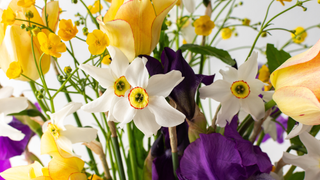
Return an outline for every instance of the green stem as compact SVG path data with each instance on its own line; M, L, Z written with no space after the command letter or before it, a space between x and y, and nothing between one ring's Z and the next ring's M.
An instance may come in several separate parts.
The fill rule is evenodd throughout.
M294 171L296 167L297 166L292 165L284 177L284 180L288 180Z
M115 152L116 160L118 167L119 172L120 180L124 180L126 179L123 166L122 160L120 152L120 149L117 137L111 137L112 142L114 146ZM131 151L131 146L130 148L130 153Z
M40 106L43 111L43 112L47 112L48 110L48 109L44 104L42 101L42 100L39 99L35 94L35 93L37 90L34 82L32 81L29 82L29 83L32 90L36 98L38 103L39 103ZM45 114L48 120L49 118L50 120L50 116L45 113Z
M80 0L81 2L87 10L89 15L90 15L90 16L92 20L95 24L98 30L99 29L100 29L99 25L96 19L95 19L90 11L87 6L83 1L84 0Z
M130 157L131 169L133 177L133 180L138 180L138 176L137 172L138 174L137 166L136 153L133 134L131 127L131 123L128 123L127 125L127 129L129 145L130 149L129 154L130 152Z
M172 152L172 157L173 169L175 177L177 177L176 172L177 169L179 164L178 157L178 156L177 152Z
M265 135L264 131L262 130L258 140L257 142L257 146L261 146L260 145Z

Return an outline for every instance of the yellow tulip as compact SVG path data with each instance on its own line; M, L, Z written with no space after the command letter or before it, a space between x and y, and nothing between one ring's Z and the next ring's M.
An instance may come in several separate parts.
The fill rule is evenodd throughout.
M290 58L271 74L271 82L275 89L275 94L274 92L273 98L282 112L291 117L297 121L303 124L310 125L315 125L320 124L320 102L319 104L320 96L320 70L319 72L320 64L320 39L314 46L307 51L297 55Z
M176 4L177 0L119 0L115 1L112 1L111 5L109 9L105 15L103 21L100 16L98 20L101 30L107 34L110 41L110 45L118 48L126 55L130 62L133 61L136 56L144 54L145 55L149 55L153 50L156 46L159 40L162 23L165 17L172 7Z
M27 23L22 21L16 20L11 26L6 23L0 23L0 64L0 68L6 73L9 68L11 63L15 62L19 62L21 66L24 75L34 80L38 79L39 77L35 62L33 56L31 46L31 33L25 30L20 28L21 24L29 25ZM44 12L43 10L42 18L33 4L29 8L22 7L17 4L18 0L12 0L9 5L9 6L15 14L17 19L21 19L28 20L25 16L25 12L32 12L33 16L30 20L33 22L43 25L45 25ZM55 32L59 17L59 1L52 1L47 4L48 23L48 27ZM36 37L33 38L34 47L34 51L38 65L39 67L39 61L40 57L43 52L40 48L40 45ZM50 65L50 56L44 55L41 61L42 72L44 73L48 72ZM22 76L18 76L20 77L14 78L19 80L28 81L28 79ZM41 31L49 35L49 30L42 29ZM0 9L0 18L2 16L3 10ZM0 20L0 22L2 21L2 17Z

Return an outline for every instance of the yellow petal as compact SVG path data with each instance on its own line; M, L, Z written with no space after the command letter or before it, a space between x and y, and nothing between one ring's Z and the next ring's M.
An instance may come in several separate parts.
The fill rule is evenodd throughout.
M6 29L6 25L2 23L0 23L0 44L1 44L4 38ZM2 16L3 12L4 11L0 9L0 18Z
M125 21L121 20L115 20L108 22L104 24L101 20L99 21L101 30L104 31L107 35L109 39L110 45L114 46L120 49L127 57L130 62L134 60L135 57L134 40L130 25Z
M82 173L75 173L71 174L71 176L69 178L69 180L87 180L87 178L86 174ZM94 180L93 178L92 180Z
M313 93L312 91L307 88L303 87L299 87L293 86L291 87L283 87L275 91L274 95L273 96L274 101L276 102L280 110L285 114L291 117L297 121L307 125L316 125L320 124L320 104L317 98Z
M42 166L37 161L30 165L13 167L1 173L0 174L4 179L9 180L30 180L30 175L33 176L42 176L42 171L41 173Z
M54 153L56 155L58 151L59 156L64 158L68 158L75 157L70 154L64 151L57 147L57 143L55 142L54 138L51 134L51 133L47 131L42 135L41 140L41 145L40 150L41 148L41 154L48 154L52 156L53 156Z
M106 22L114 20L115 17L117 12L120 7L124 2L124 0L114 0L111 4L111 5L104 17L103 22Z
M48 2L47 5L48 22L48 27L54 31L54 33L58 24L59 17L60 11L59 5L59 1L50 1L52 2ZM45 24L45 11L43 8L42 15L42 20Z

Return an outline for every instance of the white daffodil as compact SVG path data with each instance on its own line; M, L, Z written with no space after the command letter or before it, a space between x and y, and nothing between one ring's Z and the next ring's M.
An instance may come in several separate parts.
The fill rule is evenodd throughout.
M309 132L313 126L311 125L304 125L306 124L299 123L299 124L294 126L292 130L290 132L285 139L290 139L294 137L303 133L304 132Z
M299 135L300 139L306 148L308 153L302 156L298 156L290 154L286 152L283 153L283 157L282 158L285 163L294 165L299 167L305 170L305 180L314 180L319 179L320 175L320 150L319 152L320 146L320 141L306 132L303 132L303 133Z
M121 122L118 126L122 127L133 119L135 124L145 135L149 137L157 132L157 131L161 126L168 127L176 126L184 121L185 115L174 108L164 99L170 94L174 87L180 83L184 79L182 76L180 71L173 70L166 74L161 74L153 75L149 80L149 75L145 65L147 58L136 58L130 65L127 70L125 76L132 87L132 89L126 93L126 97L119 100L115 105L113 112L114 117Z
M118 101L125 96L125 92L131 88L131 87L124 75L126 70L129 66L129 62L127 58L122 51L117 48L112 46L108 46L107 48L112 59L112 61L109 68L100 68L93 66L85 64L81 64L79 67L87 73L98 81L101 86L107 89L102 95L102 96L95 100L83 106L82 105L82 110L89 112L105 112L109 111L108 120L116 121L112 115L114 104Z
M262 92L263 82L255 78L257 73L258 68L257 57L257 53L253 52L246 62L241 65L238 70L232 67L228 67L226 71L222 70L218 71L222 74L223 78L222 80L218 80L208 86L203 87L199 89L201 99L203 99L208 97L220 102L221 104L221 108L218 114L218 118L216 123L221 127L225 127L226 123L231 121L232 117L242 108L245 112L250 114L254 120L258 120L264 117L265 113L263 100L259 96Z
M185 7L189 13L193 13L195 10L195 0L182 0L182 2Z
M22 97L9 97L11 96L13 92L13 88L11 87L5 87L1 89L0 90L0 136L7 137L14 141L19 141L23 139L25 135L20 131L10 126L9 123L11 122L12 118L11 116L7 116L7 114L20 112L28 107L28 101L26 98Z
M65 117L73 113L79 109L83 105L80 103L71 102L64 107L59 111L50 115L51 119L52 120L48 121L42 126L43 132L49 131L53 136L58 146L59 147L70 154L73 154L72 149L72 144L80 142L86 142L88 143L95 139L97 135L97 130L93 128L82 128L76 127L72 125L64 125L63 121L64 121Z

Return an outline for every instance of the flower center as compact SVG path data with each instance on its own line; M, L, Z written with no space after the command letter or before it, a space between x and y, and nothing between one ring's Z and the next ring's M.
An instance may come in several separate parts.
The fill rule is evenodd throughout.
M126 80L125 76L122 76L116 80L114 84L114 91L115 95L117 95L119 97L124 97L126 91L130 89L131 87L127 80Z
M233 95L239 99L245 99L250 93L250 88L249 86L245 81L241 80L240 81L236 81L231 85L230 89Z
M54 136L55 139L58 139L60 135L59 130L57 126L51 123L48 124L48 129L50 133Z
M140 87L136 87L131 90L128 96L128 99L131 106L136 109L141 109L145 108L148 104L149 100L149 97L145 89L144 89Z

